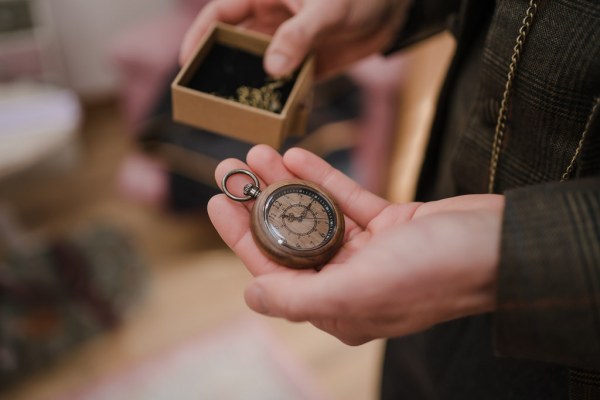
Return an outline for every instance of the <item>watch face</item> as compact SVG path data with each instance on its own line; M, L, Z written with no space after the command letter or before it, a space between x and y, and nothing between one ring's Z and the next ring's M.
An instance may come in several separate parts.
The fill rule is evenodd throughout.
M332 204L322 195L308 187L301 185L289 185L276 190L270 197L266 203L264 217L267 228L278 244L297 250L315 250L327 244L333 237L338 223Z

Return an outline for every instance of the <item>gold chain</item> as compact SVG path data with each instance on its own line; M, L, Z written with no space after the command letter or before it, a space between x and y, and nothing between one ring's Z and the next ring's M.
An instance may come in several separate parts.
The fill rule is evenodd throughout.
M522 54L523 48L538 8L539 0L530 0L526 15L519 30L519 33L514 47L504 92L498 115L497 123L494 136L489 171L489 181L488 192L493 194L495 185L496 175L502 144L506 129L508 106L509 100L516 74L517 66ZM594 100L593 107L581 136L577 147L568 167L561 177L561 182L567 181L574 171L576 162L580 155L593 120L600 108L600 96Z
M570 177L574 170L576 162L582 150L584 143L592 124L593 120L597 113L600 107L600 96L594 100L594 104L579 142L576 150L574 154L566 171L562 174L561 182L567 181Z
M237 97L233 98L234 101L250 106L277 113L280 112L283 106L282 101L282 97L280 89L284 85L291 80L291 76L286 76L278 79L268 79L266 84L259 88L255 88L248 86L240 86L235 92Z
M210 93L213 95L225 98L246 105L272 112L279 113L283 108L281 88L293 78L290 75L276 79L268 78L267 83L259 88L255 88L250 86L242 86L238 87L234 96L223 96L217 93Z
M281 94L277 89L281 88L286 82L287 78L282 78L268 83L259 88L255 88L247 86L242 86L237 89L236 93L237 97L235 100L243 104L248 105L265 110L275 112L280 112L282 108Z
M530 0L526 15L519 30L519 33L514 47L504 92L500 107L493 141L491 158L489 170L489 180L488 193L494 193L496 175L501 148L506 128L508 104L514 81L516 75L517 65L521 57L522 51L536 13L538 6L538 0Z

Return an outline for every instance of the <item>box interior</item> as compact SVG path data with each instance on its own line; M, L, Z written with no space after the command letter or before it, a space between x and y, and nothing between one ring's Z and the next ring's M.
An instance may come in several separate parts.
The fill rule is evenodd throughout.
M246 50L231 44L224 43L217 38L207 43L205 55L191 70L189 75L181 82L183 86L194 90L228 99L235 98L237 89L243 86L259 88L273 81L263 69L263 57L255 51ZM284 85L277 89L281 96L281 104L285 105L297 78L297 72Z

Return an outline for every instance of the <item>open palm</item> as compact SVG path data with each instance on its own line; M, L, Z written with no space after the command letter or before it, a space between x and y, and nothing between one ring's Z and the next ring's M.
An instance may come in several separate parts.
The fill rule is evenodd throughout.
M211 220L224 240L243 261L255 278L246 291L246 301L250 307L261 313L297 321L308 321L350 344L360 344L373 338L396 336L417 331L446 320L493 309L495 302L495 274L503 200L501 196L480 195L459 197L431 203L394 204L369 192L313 154L300 149L291 149L283 157L267 146L258 145L249 152L246 164L239 160L225 160L216 169L217 182L229 171L238 168L250 169L260 177L262 187L284 179L299 178L317 183L332 193L345 215L346 229L344 244L336 256L319 272L311 270L293 270L267 259L255 244L249 229L250 219L248 210L252 205L235 203L222 194L213 198L208 207ZM247 182L243 176L234 176L227 185L231 188L242 187Z

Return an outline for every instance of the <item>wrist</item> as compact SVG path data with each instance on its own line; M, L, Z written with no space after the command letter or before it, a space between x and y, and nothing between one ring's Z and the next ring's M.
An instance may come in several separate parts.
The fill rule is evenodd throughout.
M472 270L471 293L470 299L465 310L465 315L474 315L492 312L496 310L497 306L497 280L500 254L500 243L503 207L498 209L485 211L481 219L484 227L483 232L488 232L488 238L479 244L484 251L481 254L479 264ZM501 202L503 205L503 197Z

